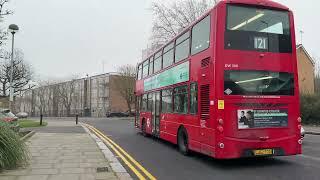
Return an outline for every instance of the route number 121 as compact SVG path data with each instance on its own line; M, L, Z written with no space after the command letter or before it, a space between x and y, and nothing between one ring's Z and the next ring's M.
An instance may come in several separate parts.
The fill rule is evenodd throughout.
M254 48L256 49L260 49L265 50L269 48L267 48L268 46L268 38L264 37L255 37L254 40Z

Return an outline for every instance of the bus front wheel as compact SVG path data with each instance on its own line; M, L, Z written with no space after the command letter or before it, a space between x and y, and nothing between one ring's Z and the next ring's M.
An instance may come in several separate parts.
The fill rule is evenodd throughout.
M188 142L188 138L186 130L184 128L180 128L182 129L179 129L178 134L178 143L177 141L179 150L183 155L188 155L189 153Z

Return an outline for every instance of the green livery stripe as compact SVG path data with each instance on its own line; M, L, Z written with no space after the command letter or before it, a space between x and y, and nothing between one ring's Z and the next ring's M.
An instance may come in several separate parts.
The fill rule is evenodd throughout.
M150 90L159 88L175 84L187 81L189 81L189 61L187 61L163 72L153 76L149 78L144 80L144 91L148 91Z

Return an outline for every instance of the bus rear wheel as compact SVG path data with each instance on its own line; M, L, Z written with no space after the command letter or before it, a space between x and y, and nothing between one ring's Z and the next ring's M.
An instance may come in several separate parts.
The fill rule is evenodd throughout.
M188 138L186 130L182 128L182 130L181 128L178 132L178 143L177 141L179 150L184 156L185 154L185 156L189 154L188 142Z

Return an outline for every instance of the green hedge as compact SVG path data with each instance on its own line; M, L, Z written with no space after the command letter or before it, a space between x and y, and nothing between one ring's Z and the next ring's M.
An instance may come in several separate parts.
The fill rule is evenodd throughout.
M311 95L301 95L300 99L300 103L302 122L304 124L309 124L320 125L320 92L319 94Z
M21 166L26 165L26 162L27 164L29 158L28 151L27 147L24 142L20 140L20 136L15 132L7 126L0 126L0 171L4 169L12 169Z

